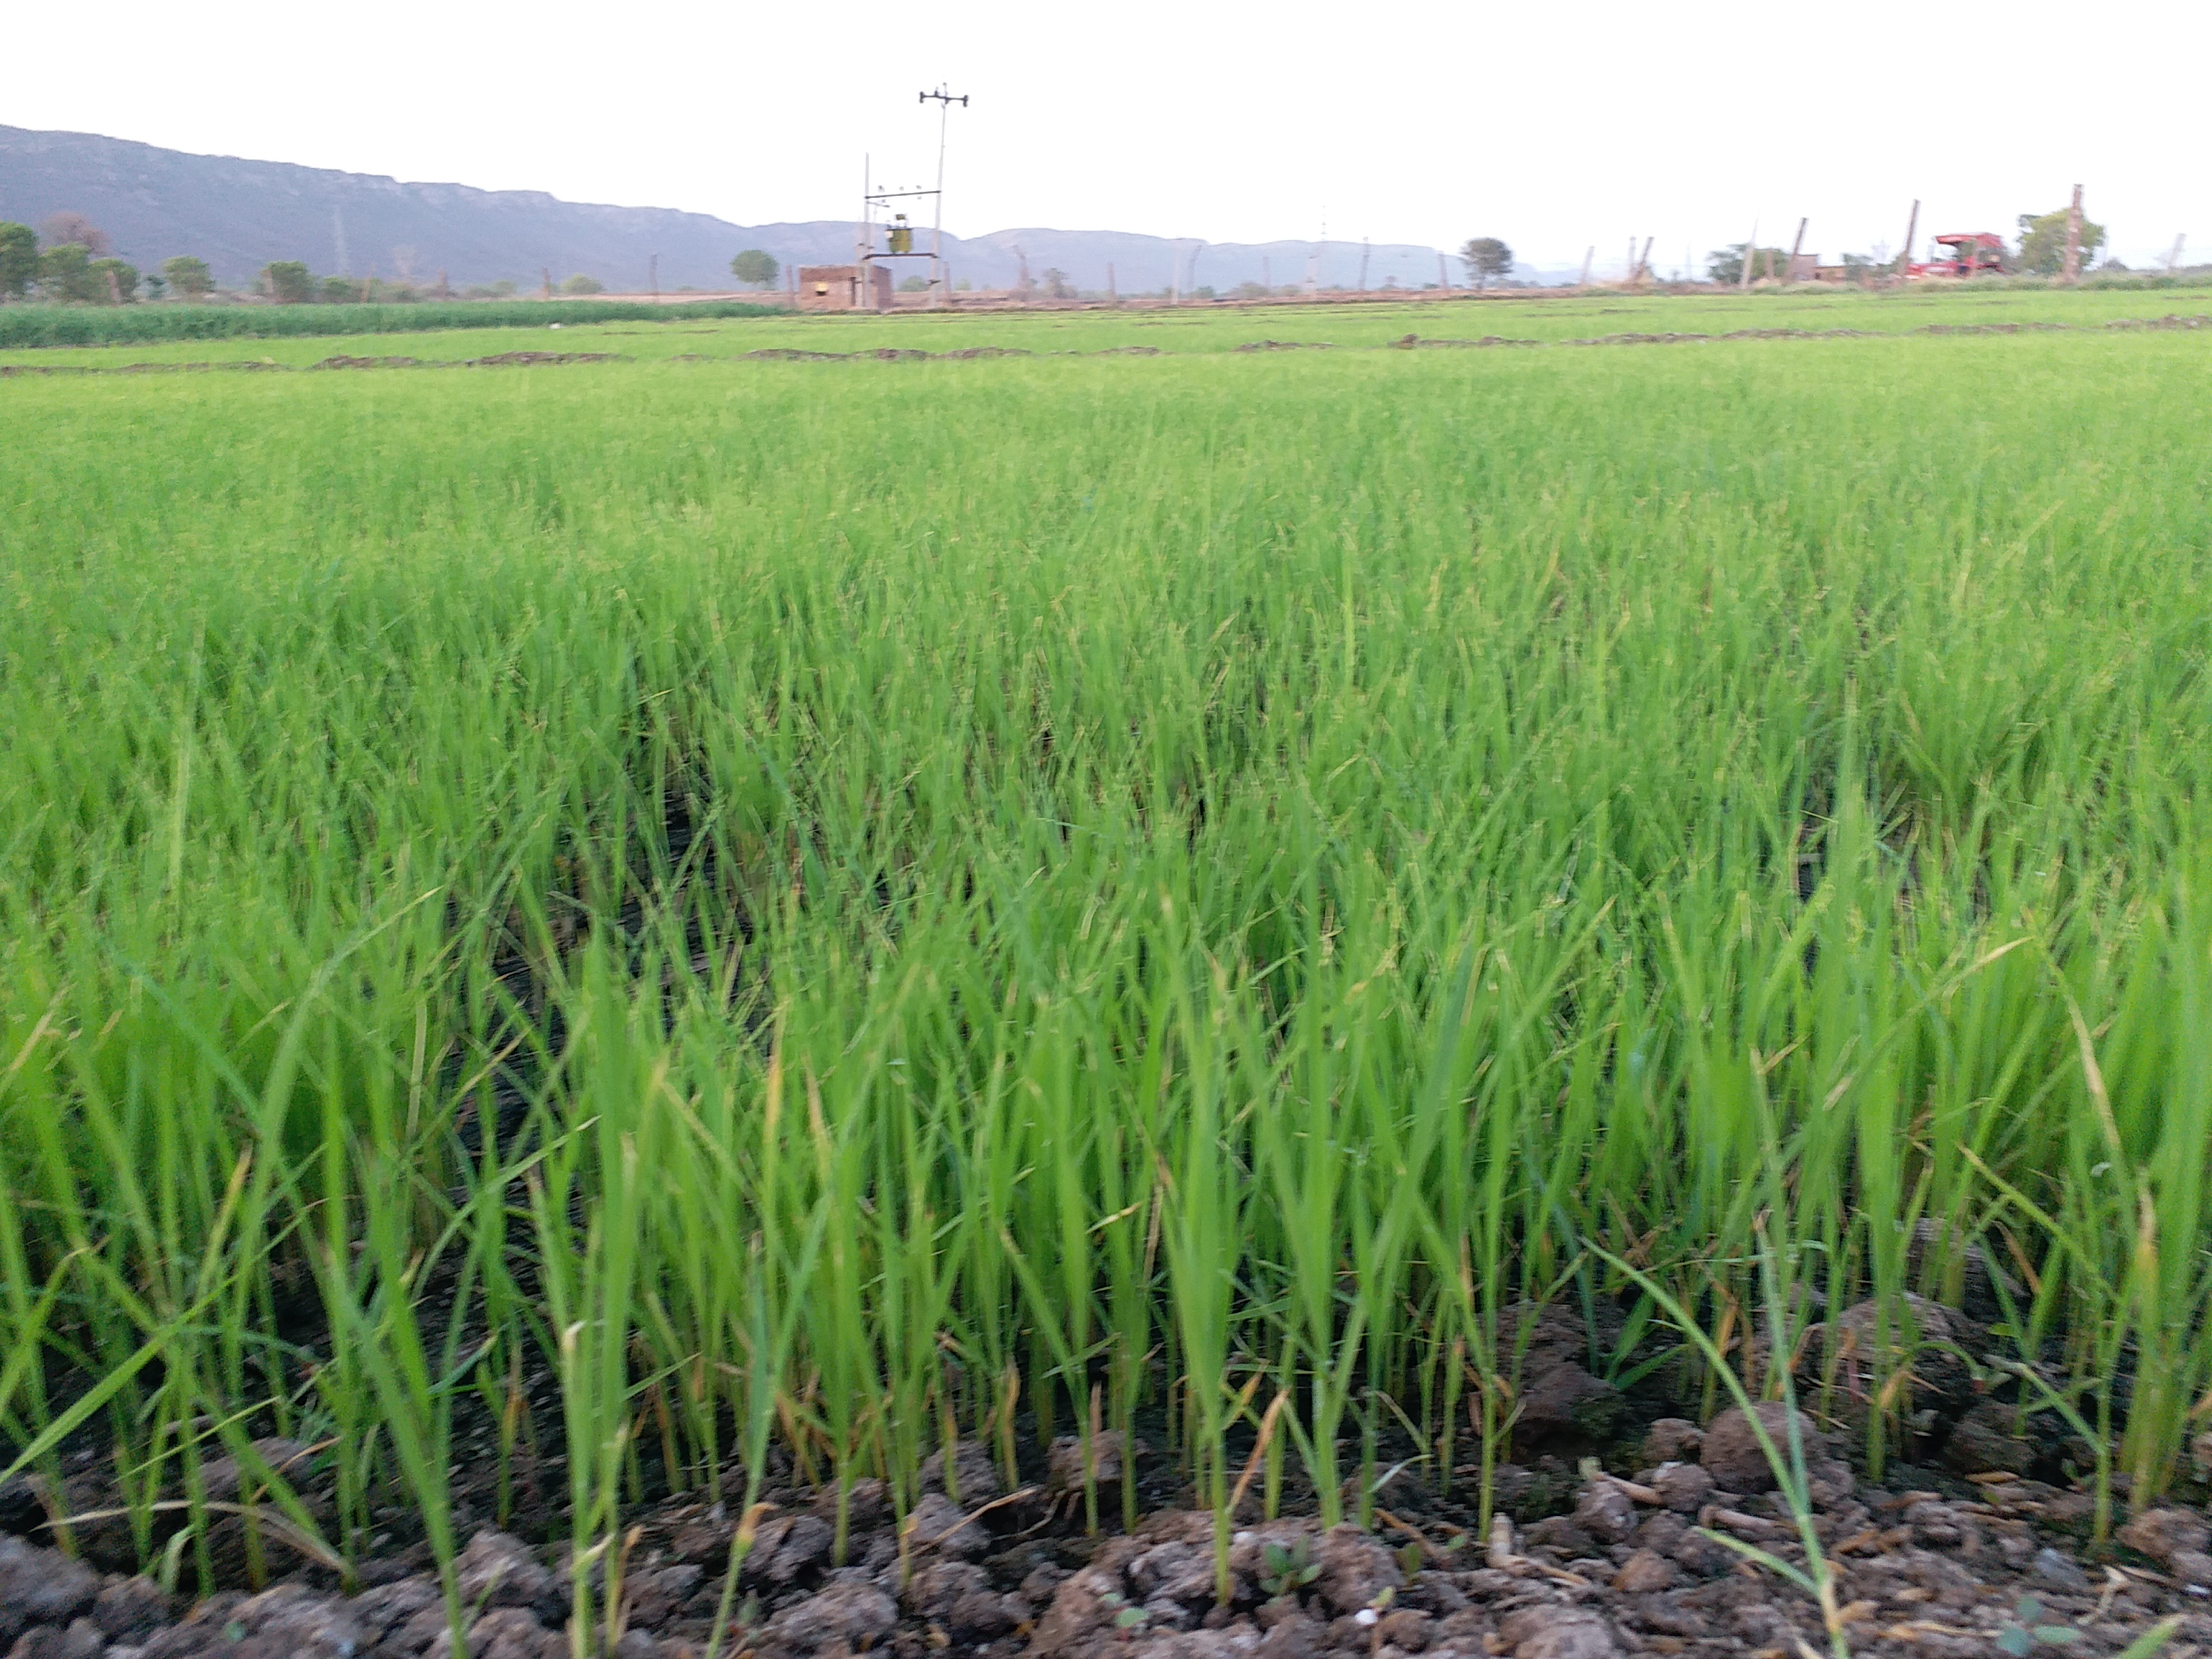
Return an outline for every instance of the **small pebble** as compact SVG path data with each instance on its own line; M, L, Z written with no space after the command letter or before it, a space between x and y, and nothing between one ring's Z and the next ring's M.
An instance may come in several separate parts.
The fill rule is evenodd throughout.
M2035 1555L2032 1566L2033 1574L2038 1579L2063 1590L2086 1592L2092 1588L2087 1576L2073 1559L2056 1547L2045 1547Z

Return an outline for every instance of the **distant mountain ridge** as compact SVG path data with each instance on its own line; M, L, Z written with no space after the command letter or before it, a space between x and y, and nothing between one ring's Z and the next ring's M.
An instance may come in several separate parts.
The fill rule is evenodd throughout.
M786 265L850 260L853 223L839 220L739 226L703 213L568 202L540 191L492 191L236 158L202 155L94 135L0 127L0 218L33 224L58 211L81 212L108 234L118 254L147 270L179 253L205 258L222 283L243 286L270 260L302 259L316 272L435 282L441 270L455 287L509 279L526 289L580 272L617 291L643 291L656 264L660 289L731 288L730 258L742 248L762 247ZM1115 289L1134 294L1182 284L1225 290L1246 281L1297 284L1311 274L1323 288L1361 285L1417 288L1438 281L1439 251L1414 245L1285 241L1257 245L1212 243L1118 232L1023 228L945 240L954 280L997 289L1056 269L1082 289ZM1462 286L1465 274L1452 259L1450 281Z

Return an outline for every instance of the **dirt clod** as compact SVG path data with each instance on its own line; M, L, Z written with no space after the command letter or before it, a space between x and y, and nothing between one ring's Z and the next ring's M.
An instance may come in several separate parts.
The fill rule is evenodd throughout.
M1599 1479L1584 1489L1574 1512L1573 1521L1590 1537L1606 1545L1626 1540L1635 1531L1638 1522L1634 1503L1618 1483L1608 1479Z
M2178 1553L2203 1553L2212 1534L2202 1516L2191 1511L2172 1507L2150 1509L2130 1519L2117 1534L2119 1542L2154 1560L2166 1564Z
M54 1550L27 1544L15 1538L0 1535L0 1641L12 1644L25 1628L40 1625L64 1625L92 1607L101 1588L96 1573Z
M847 1650L856 1652L890 1634L898 1627L897 1609L889 1595L868 1583L833 1583L812 1596L783 1609L770 1620L764 1633L768 1644L802 1655L828 1654Z
M1581 1609L1549 1606L1523 1609L1509 1615L1498 1625L1498 1639L1516 1659L1612 1659L1622 1650L1609 1626L1601 1615Z
M1777 1474L1741 1407L1731 1407L1717 1416L1706 1429L1700 1455L1702 1466L1723 1492L1756 1493L1771 1490L1778 1484ZM1778 1401L1757 1405L1758 1418L1778 1454L1788 1458L1790 1408ZM1799 1432L1808 1443L1819 1443L1813 1422L1801 1413L1796 1414Z
M498 1608L526 1608L554 1601L555 1583L551 1572L534 1558L520 1540L502 1532L489 1529L477 1532L453 1563L459 1598L465 1606Z

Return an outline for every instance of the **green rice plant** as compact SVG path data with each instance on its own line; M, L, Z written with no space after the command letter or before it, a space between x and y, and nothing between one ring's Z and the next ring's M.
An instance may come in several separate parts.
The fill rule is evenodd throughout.
M11 379L0 482L0 730L40 735L0 751L0 1462L89 1487L58 1449L82 1435L149 1564L211 1574L210 1532L240 1519L256 1550L362 1559L396 1502L448 1564L456 1449L495 1448L502 1518L568 1547L580 1650L621 1630L623 1541L642 1502L696 1491L732 1526L719 1637L779 1469L834 1489L842 1557L854 1485L882 1478L903 1529L933 1454L958 1503L960 1438L985 1442L1010 1487L1062 1435L1063 1514L1104 1527L1109 1451L1133 1521L1138 1425L1154 1421L1224 1537L1239 1498L1364 1517L1404 1437L1490 1519L1494 1471L1527 1431L1531 1342L1571 1316L1593 1372L1662 1384L1688 1410L1818 1386L1803 1364L1816 1312L1870 1301L1867 1456L1903 1454L1917 1295L1951 1300L1985 1267L2008 1304L1996 1355L2081 1419L2106 1522L2122 1472L2153 1502L2211 1384L2203 1183L2211 502L2191 445L2206 415L2197 331L2104 330L2129 296L2017 294L1989 315L2081 322L2078 331L1531 352L1238 354L1233 318L1026 319L1071 349L1170 339L1163 356L878 363L613 362L560 374ZM999 319L732 321L724 340L1000 343ZM1744 301L1886 333L1978 318L1962 296ZM566 1480L531 1497L538 1386L558 1395ZM1348 348L1403 336L1405 318L1330 310L1305 319ZM1570 300L1527 325L1557 340L1616 328ZM314 1471L253 1465L276 1435L319 1447ZM221 1457L256 1492L231 1516L207 1475ZM330 1486L328 1538L301 1526L309 1480Z

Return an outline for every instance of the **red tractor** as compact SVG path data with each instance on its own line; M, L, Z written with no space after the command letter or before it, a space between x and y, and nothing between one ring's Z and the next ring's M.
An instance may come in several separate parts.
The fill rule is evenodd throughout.
M1951 257L1923 264L1910 264L1907 272L1911 277L1966 278L1984 273L1993 274L2002 270L2005 243L1998 234L1985 233L1954 233L1936 236L1933 242L1949 251Z

